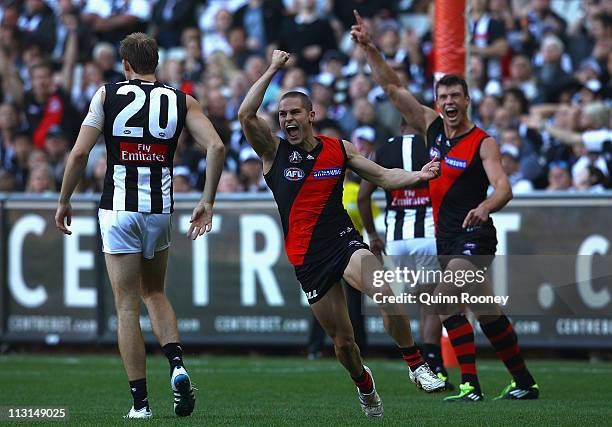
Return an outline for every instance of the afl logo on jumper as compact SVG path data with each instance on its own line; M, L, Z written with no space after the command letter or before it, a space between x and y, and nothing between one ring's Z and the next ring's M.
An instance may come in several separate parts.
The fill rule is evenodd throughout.
M302 160L302 156L297 151L293 151L289 156L288 160L289 160L290 163L296 164L301 162Z
M431 159L436 158L440 159L441 157L440 150L439 150L436 148L431 148L429 154Z
M305 174L303 170L298 168L292 167L291 167L284 170L284 175L287 180L292 181L298 181L304 178Z

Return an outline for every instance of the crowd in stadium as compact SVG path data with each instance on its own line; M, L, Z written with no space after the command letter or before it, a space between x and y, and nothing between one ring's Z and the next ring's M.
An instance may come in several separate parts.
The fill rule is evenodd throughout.
M317 132L350 140L365 154L399 133L400 115L373 81L363 53L349 38L355 8L367 21L381 51L409 88L422 102L433 104L432 30L433 0L60 0L0 0L0 192L25 192L40 193L59 190L67 156L94 93L102 84L123 81L117 43L135 30L155 34L160 48L159 80L198 98L226 147L225 167L219 186L219 192L266 192L261 163L244 138L236 114L247 91L265 70L274 47L291 52L290 63L267 90L262 112L272 129L279 130L275 108L280 93L298 87L312 96ZM515 195L536 190L582 192L599 192L610 186L612 35L612 2L601 0L470 0L468 74L474 122L496 138ZM175 155L174 188L175 193L202 190L206 156L183 134ZM107 166L103 140L97 144L78 192L100 192Z

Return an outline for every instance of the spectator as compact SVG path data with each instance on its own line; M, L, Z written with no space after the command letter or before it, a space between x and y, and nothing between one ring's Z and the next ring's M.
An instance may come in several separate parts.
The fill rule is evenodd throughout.
M302 68L307 75L314 75L320 72L319 65L324 53L328 50L337 48L337 43L330 22L326 19L321 17L317 14L316 5L314 0L297 0L296 4L298 12L294 17L288 17L284 20L280 34L280 49L281 49L293 54L290 60L292 64Z
M237 175L233 172L225 170L221 174L217 190L218 193L235 193L240 191L240 183Z
M519 149L513 145L506 144L502 144L500 148L501 162L503 168L509 179L513 194L523 194L531 192L533 189L533 184L529 180L524 178L520 170L520 158Z
M599 169L592 165L590 165L583 169L578 175L575 180L577 191L583 191L593 193L600 193L606 190L608 181L604 173Z
M245 31L247 38L247 47L253 51L260 55L265 55L267 46L277 44L279 40L279 32L283 17L283 7L282 0L249 0L247 4L241 7L234 13L232 26L241 28Z
M504 85L506 88L510 88L514 87L520 89L531 103L541 102L541 96L539 92L539 86L534 76L531 64L529 58L523 55L517 55L512 58L510 65L510 74Z
M522 18L520 24L524 31L524 37L520 52L529 56L533 55L546 36L551 35L560 38L564 36L566 29L566 21L554 12L550 6L550 0L531 0L530 4L530 8L525 18Z
M28 134L24 132L21 132L14 135L12 146L13 154L11 157L10 167L6 169L14 175L16 183L15 187L16 191L24 191L27 182L27 178L29 170L29 160L33 149L31 140Z
M474 118L476 125L483 129L488 133L494 133L494 126L493 121L496 110L501 106L501 102L499 98L495 96L489 95L484 97L477 109L477 113Z
M261 160L249 145L241 150L239 159L240 161L240 178L242 191L249 192L269 192L269 189L263 177L263 168Z
M24 43L29 44L37 43L46 54L50 54L54 49L56 41L56 19L52 9L42 0L26 0L24 3L24 11L18 20L18 26L22 33L22 39Z
M38 165L31 170L29 174L25 191L28 193L41 193L52 192L56 191L56 185L51 171L49 167L45 165Z
M172 181L173 183L173 191L176 195L176 193L188 193L194 191L190 183L192 179L190 169L186 166L175 166L173 172L173 177Z
M159 47L166 49L177 47L181 45L181 36L184 29L190 27L196 26L196 10L197 4L196 0L159 0L154 5L152 14L154 23L156 24L157 37L156 37Z
M92 173L92 188L93 192L100 193L103 191L104 187L105 178L107 167L107 161L106 152L100 153L94 162Z
M506 31L503 23L491 17L487 12L487 0L471 0L470 20L471 30L471 41L470 50L472 54L481 56L485 61L486 74L490 78L501 80L502 76L501 58L505 56L508 51L508 43L506 39Z
M227 101L225 116L228 120L237 120L237 113L240 106L250 87L246 73L239 71L232 75L229 82L229 88L232 96Z
M8 169L10 168L12 157L14 154L13 139L19 130L19 112L16 106L11 103L4 103L0 105L0 167Z
M533 181L537 180L542 175L543 171L539 163L537 151L530 142L522 139L517 129L513 128L509 128L502 131L499 140L500 145L506 147L513 147L517 150L518 155L514 156L519 163L519 170L521 177Z
M201 43L199 37L186 37L183 43L185 55L183 66L184 66L184 79L193 82L198 81L200 77L205 70L205 66L202 54Z
M228 40L228 32L231 26L232 20L232 15L227 9L222 8L217 11L215 18L214 31L205 32L202 40L204 57L205 59L217 52L221 52L229 56L232 56L232 50Z
M568 163L564 161L553 161L549 166L548 178L549 184L545 191L564 191L573 190L572 184L572 180L570 172Z
M99 38L100 40L109 42L117 48L120 41L132 32L144 32L152 12L152 2L145 0L87 0L82 13L82 18L85 23L89 25Z
M43 148L48 130L54 125L59 125L68 136L71 141L75 141L78 131L79 121L74 119L80 117L73 106L66 90L71 88L72 68L64 69L61 75L66 76L61 87L55 89L52 80L52 67L47 63L42 63L32 67L30 71L32 83L32 90L26 93L24 99L24 107L29 128L32 132L34 145L38 148Z
M115 49L112 44L105 42L100 42L93 48L93 62L99 67L103 74L104 81L108 83L116 83L125 80L125 76L114 68L117 61L117 57Z
M54 125L49 130L46 136L44 149L47 155L47 161L48 159L50 169L56 184L61 184L64 172L66 159L68 153L69 143L65 134L58 125Z
M489 79L486 73L485 66L485 62L482 57L475 55L470 57L470 71L468 79L468 85L473 108L474 107L478 107L483 98L488 95L495 96L500 96L502 92L501 83L496 79Z
M7 192L11 192L15 191L16 187L16 183L15 176L7 170L0 168L0 193Z
M396 15L398 2L390 0L342 0L342 1L333 1L333 14L340 22L345 30L349 30L354 23L354 19L353 10L357 10L364 19L378 17L385 19Z
M244 69L247 59L257 52L248 47L245 29L241 27L234 27L229 30L228 37L228 42L231 49L232 60L237 67L241 69Z
M559 100L559 94L563 87L571 83L572 79L570 74L572 70L571 65L571 61L568 55L564 53L564 46L561 40L555 36L548 36L543 39L540 51L534 60L536 67L536 75L538 80L542 86L543 94L545 102L554 102Z

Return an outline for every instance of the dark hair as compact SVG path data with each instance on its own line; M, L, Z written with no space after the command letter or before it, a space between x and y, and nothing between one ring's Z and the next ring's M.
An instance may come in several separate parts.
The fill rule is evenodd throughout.
M301 101L302 106L309 112L313 110L312 102L310 98L305 93L298 91L293 90L295 91L291 91L287 92L280 98L279 103L286 98L299 98Z
M152 37L140 32L130 34L121 41L120 46L120 55L122 60L126 60L134 71L139 74L154 74L157 67L159 58L157 42Z
M435 86L435 93L437 99L438 90L439 86L451 86L460 85L462 88L465 96L469 96L468 87L467 82L461 76L454 74L447 74L438 81Z
M524 114L528 113L529 107L529 102L526 97L524 93L520 88L516 87L510 87L503 92L502 97L502 105L508 96L508 95L512 95L516 97L519 101L521 110L520 114Z
M48 70L52 75L53 71L53 67L51 63L45 60L34 63L29 69L29 72L30 76L35 70L44 68L44 69Z

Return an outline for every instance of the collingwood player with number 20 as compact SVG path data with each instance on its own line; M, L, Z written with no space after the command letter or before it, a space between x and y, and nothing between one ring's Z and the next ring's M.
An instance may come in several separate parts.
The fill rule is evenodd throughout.
M311 100L302 92L290 91L281 96L278 106L280 125L287 139L274 137L265 121L256 115L266 90L277 71L283 68L290 55L283 51L275 50L269 67L248 92L238 112L239 118L248 142L262 159L265 177L277 203L285 236L285 249L315 316L328 335L332 338L337 358L347 370L357 386L359 402L364 413L371 417L383 417L383 405L377 392L369 369L363 365L353 332L340 279L344 278L348 284L372 298L375 294L394 295L387 283L378 288L373 285L374 272L383 268L363 242L342 205L342 186L346 168L350 167L361 176L385 188L401 188L437 177L438 165L435 160L428 163L418 172L408 172L401 169L385 169L362 156L350 142L313 134L314 113ZM412 339L409 321L396 304L379 304L386 328L399 347L412 375L427 392L443 389L445 383L434 375L422 358Z
M224 145L196 100L180 91L156 81L155 72L158 62L157 44L154 39L142 33L135 33L127 36L121 43L120 52L126 81L102 86L94 96L74 147L67 162L55 219L57 228L69 236L72 214L70 199L86 167L89 153L102 132L105 140L107 153L107 168L99 212L99 221L106 264L114 295L118 322L118 343L133 399L133 406L125 418L148 418L152 417L147 396L145 349L139 322L141 298L145 304L156 336L170 364L170 380L176 416L188 416L193 412L195 401L191 381L184 366L175 313L164 292L171 228L171 214L173 210L172 175L173 158L179 136L185 127L207 154L206 184L201 199L193 211L188 236L194 239L211 230L214 199L224 160Z

